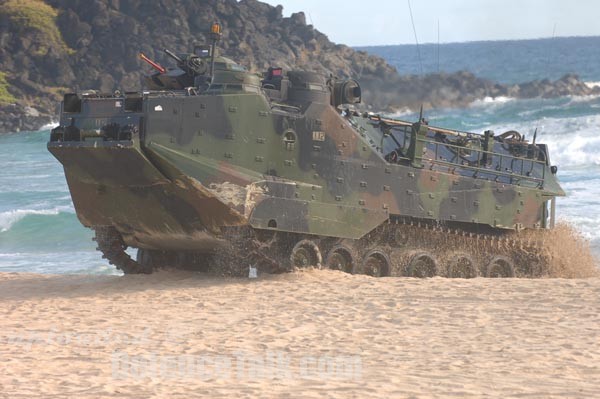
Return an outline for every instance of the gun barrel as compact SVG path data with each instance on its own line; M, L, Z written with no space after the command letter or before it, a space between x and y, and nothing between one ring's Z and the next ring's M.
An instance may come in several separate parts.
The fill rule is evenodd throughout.
M164 52L169 56L179 63L182 64L184 61L179 57L169 50L168 49L164 49Z
M150 65L159 72L161 73L165 73L166 71L166 69L159 64L153 61L147 57L147 56L140 52L139 55L139 57Z

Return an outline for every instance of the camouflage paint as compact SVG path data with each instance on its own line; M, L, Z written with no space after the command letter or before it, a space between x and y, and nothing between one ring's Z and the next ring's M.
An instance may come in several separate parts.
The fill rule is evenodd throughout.
M294 101L275 100L258 87L258 78L247 72L236 70L217 74L224 88L200 93L177 91L144 93L142 108L131 112L115 105L126 98L118 96L82 98L81 112L62 112L59 130L48 145L49 150L62 162L79 219L86 226L109 225L117 227L128 245L145 248L204 250L218 244L222 226L250 224L253 228L357 239L393 217L407 217L451 223L456 222L474 223L505 229L538 228L545 226L545 204L555 196L564 195L548 164L539 166L535 173L544 173L538 180L509 171L505 161L515 164L515 157L501 152L500 143L490 143L494 158L489 167L481 166L466 170L460 164L437 163L441 144L434 142L434 133L426 124L418 123L407 129L412 144L408 151L409 159L396 163L386 161L382 148L386 127L372 118L355 114L342 115L331 103L328 89L294 88ZM99 129L110 124L135 126L131 140L108 140ZM62 133L70 125L85 133L85 139L70 141Z

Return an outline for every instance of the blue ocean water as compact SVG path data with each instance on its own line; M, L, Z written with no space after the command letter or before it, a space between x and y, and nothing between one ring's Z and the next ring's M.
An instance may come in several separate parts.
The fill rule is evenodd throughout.
M413 45L377 46L355 48L384 58L402 74L415 74L437 72L453 72L461 70L467 70L480 77L503 83L519 83L546 78L555 80L569 73L576 73L585 81L598 81L600 76L600 67L598 49L600 45L600 37L568 37L548 39L505 41L490 41L443 44L439 46L435 44Z
M116 273L95 249L95 243L91 240L94 233L81 225L76 217L62 167L45 148L49 137L49 129L37 132L25 132L0 135L0 271L20 271L58 273Z
M117 273L95 249L91 231L81 226L75 214L61 165L45 150L50 131L46 129L38 132L25 132L0 135L0 271L26 271L48 273L81 273L110 274ZM596 254L600 255L600 232L597 227L600 222L600 97L565 97L554 99L517 100L508 98L484 99L465 109L426 110L426 116L433 125L479 132L490 128L499 133L508 130L517 130L531 137L534 130L538 129L537 142L549 143L551 161L559 167L559 177L569 196L557 200L557 213L560 219L571 222L589 239ZM471 70L481 76L506 82L518 82L547 77L554 78L568 72L575 72L590 82L600 82L600 52L590 50L593 44L600 45L600 38L570 38L538 41L493 42L450 44L440 46L440 60L443 56L454 61L442 63L448 72L450 68ZM383 55L403 72L418 73L419 69L407 55L416 48L409 46L390 46L369 49ZM437 69L437 64L427 58L427 45L422 54L424 65ZM416 120L417 114L403 114L402 119ZM556 56L546 68L548 54ZM557 50L558 42L563 50Z

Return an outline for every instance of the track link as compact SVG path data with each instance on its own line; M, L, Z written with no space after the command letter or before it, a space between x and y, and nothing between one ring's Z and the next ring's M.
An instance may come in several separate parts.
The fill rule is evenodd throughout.
M550 261L551 256L544 242L545 231L508 232L500 231L491 234L471 232L438 224L406 220L399 220L382 225L366 236L353 244L359 256L358 263L367 252L377 249L385 252L390 260L390 276L419 276L411 273L414 268L413 259L420 257L426 259L431 263L429 270L440 276L452 277L458 274L452 272L454 262L464 263L469 273L457 273L473 276L490 277L498 276L509 277L540 277L544 275L546 266ZM504 267L505 274L497 270L501 267L493 263L500 259L509 264Z
M319 259L330 261L330 267L339 269L341 263L344 271L357 274L368 274L380 276L403 276L426 277L435 275L449 277L542 277L547 275L554 251L544 242L547 231L475 233L447 226L408 220L399 220L387 222L359 240L339 239L272 231L256 230L248 226L228 227L223 229L223 238L230 244L212 256L208 271L221 275L240 276L248 275L248 266L257 267L261 273L280 273L292 270L295 266L293 260L299 244L303 244L306 259ZM131 258L125 251L127 247L118 231L113 226L99 226L94 228L99 249L108 261L126 274L151 274L159 262L139 262ZM183 267L190 262L189 257L173 252L169 258L168 266ZM380 263L376 274L372 267L375 261ZM320 261L311 266L321 267Z
M95 238L94 239L98 245L97 249L103 253L103 258L107 259L111 265L115 265L117 269L121 270L126 274L149 274L153 272L152 267L145 266L132 259L125 251L128 247L123 241L122 237L118 231L112 226L94 226L95 234Z

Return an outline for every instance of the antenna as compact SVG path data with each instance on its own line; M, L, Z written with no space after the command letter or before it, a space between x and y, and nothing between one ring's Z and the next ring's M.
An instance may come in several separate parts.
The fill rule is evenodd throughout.
M545 72L546 78L548 75L548 69L550 64L551 58L551 48L549 45L548 48L546 56L545 68ZM558 23L554 22L552 34L551 43L554 43L555 36L557 24ZM540 126L536 126L535 128L532 145L533 144L535 144L538 128ZM541 108L543 101L543 96L541 96L540 99L539 108Z
M417 36L412 10L410 0L407 0L408 4L411 21L415 39L416 44L417 48L418 60L419 60L420 70L421 75L423 75L423 64L422 64L420 48Z
M414 34L416 44L419 63L421 76L423 76L424 75L423 66L420 49L419 43L418 41L416 29L413 16L410 0L407 0L409 9L410 16ZM423 123L423 103L421 103L419 119L419 123ZM438 32L439 32L439 21L438 23ZM439 33L438 33L438 37L439 37Z
M440 72L440 22L438 18L437 23L437 40L438 38L437 45L437 69L438 75Z

